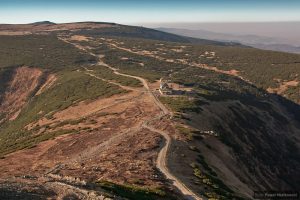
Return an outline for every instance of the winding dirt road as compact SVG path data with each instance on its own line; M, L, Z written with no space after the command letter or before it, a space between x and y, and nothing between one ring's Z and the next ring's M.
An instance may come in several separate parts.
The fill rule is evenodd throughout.
M156 164L157 168L164 174L167 179L171 181L174 186L183 194L186 200L200 200L205 199L198 196L192 191L181 181L171 173L167 166L167 158L168 152L170 148L172 140L168 133L164 131L156 129L148 124L153 121L158 120L164 117L171 117L172 113L163 105L153 93L149 87L148 82L144 78L136 76L125 74L117 71L119 70L107 64L102 61L103 55L96 55L90 52L83 47L77 44L72 43L65 39L61 39L64 41L75 46L76 47L87 52L92 56L96 56L99 60L98 64L106 67L110 69L117 75L133 78L138 80L142 82L143 86L148 94L150 95L156 105L160 108L161 112L159 115L152 119L142 123L140 128L145 128L153 132L158 133L163 136L165 140L164 145L159 152ZM89 75L93 75L90 72Z

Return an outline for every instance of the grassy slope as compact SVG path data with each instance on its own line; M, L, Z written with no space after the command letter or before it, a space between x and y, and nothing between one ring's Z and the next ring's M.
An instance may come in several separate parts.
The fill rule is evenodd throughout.
M71 45L69 45L59 40L54 36L12 36L0 37L0 58L0 78L1 84L0 91L2 95L16 66L23 65L40 67L45 72L55 72L58 77L56 84L48 90L37 96L32 96L19 116L15 121L2 124L0 128L0 154L3 155L10 152L27 147L33 146L39 142L70 131L54 132L50 134L44 134L32 137L33 131L28 131L24 129L26 125L45 116L51 117L54 112L64 109L73 104L80 101L94 99L100 97L105 98L125 91L116 86L96 79L76 70L77 69L94 59L90 56L79 51ZM107 77L112 75L108 72L104 75ZM131 83L129 79L127 84L138 84L135 82Z

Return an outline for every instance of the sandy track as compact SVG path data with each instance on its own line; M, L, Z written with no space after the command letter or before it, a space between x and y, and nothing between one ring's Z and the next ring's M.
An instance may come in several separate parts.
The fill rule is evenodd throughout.
M158 133L164 137L165 141L164 145L160 151L157 159L156 166L172 183L184 196L188 200L202 200L203 198L198 197L195 193L188 188L185 184L173 175L170 171L167 166L167 158L168 152L170 148L172 140L168 133L164 131L156 129L148 125L152 121L159 119L163 117L173 115L169 111L158 99L152 92L149 87L148 82L144 78L136 76L125 74L117 71L119 70L103 62L101 59L104 56L99 56L92 53L80 45L74 44L70 42L65 39L61 39L64 41L75 46L76 47L89 53L90 55L98 57L99 60L98 64L107 67L113 71L117 75L133 78L138 80L142 82L143 86L152 98L154 103L159 107L162 113L156 117L141 124L139 128L145 128L153 132ZM89 75L93 76L97 78L96 76L90 73Z
M167 177L178 190L180 190L183 195L189 200L203 200L194 193L177 178L170 172L167 166L167 155L171 145L172 140L171 139L167 132L159 130L149 126L149 122L154 120L159 119L165 116L170 116L171 114L167 108L162 104L152 92L149 87L147 82L144 78L121 73L117 71L117 69L107 65L109 68L113 70L115 74L128 77L134 78L140 80L157 106L161 109L162 113L160 115L153 119L149 121L145 121L142 126L153 132L155 132L161 134L165 139L165 144L161 149L158 156L156 164L157 168Z
M150 131L158 133L162 135L165 139L165 144L161 149L158 156L156 165L159 170L169 179L178 190L180 190L183 195L189 200L203 200L194 193L177 178L170 172L167 166L167 155L171 145L171 138L168 134L167 132L156 129L147 125L150 121L153 121L153 118L152 120L144 122L143 127L149 129ZM166 116L170 116L171 114L168 110L156 97L152 92L149 87L147 81L143 78L136 76L129 75L121 73L119 73L116 69L112 67L108 67L113 70L115 74L133 78L140 80L143 84L146 90L148 91L156 105L161 109L162 113L154 119L154 121L157 117L158 119L163 117Z
M146 128L153 132L156 132L160 134L164 137L166 141L160 152L159 152L156 164L158 169L169 179L176 188L178 188L185 197L188 200L203 200L194 193L177 178L170 172L167 166L167 162L166 162L169 149L170 149L171 143L171 137L165 132L146 125L144 125L144 128Z

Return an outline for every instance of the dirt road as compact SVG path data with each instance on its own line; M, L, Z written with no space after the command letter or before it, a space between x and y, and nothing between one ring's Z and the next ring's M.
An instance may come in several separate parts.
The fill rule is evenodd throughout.
M158 169L171 181L176 188L180 190L183 195L189 200L200 200L203 198L200 198L190 190L177 178L173 175L172 174L167 167L167 155L170 148L171 142L172 141L170 136L169 136L167 132L156 129L147 125L149 121L146 121L143 125L143 127L148 129L151 131L156 132L162 135L165 139L165 145L164 145L159 153L156 164ZM120 73L114 68L110 67L114 72L116 74L133 78L140 80L143 84L144 86L151 96L156 105L161 109L162 113L161 115L156 118L160 118L166 116L170 116L170 112L169 111L157 98L152 92L150 89L146 80L140 77Z
M165 145L164 145L159 153L156 165L159 170L170 180L177 189L181 191L184 196L189 200L199 200L203 199L199 197L190 190L177 178L173 175L172 174L167 167L167 156L171 143L171 139L167 132L159 130L149 126L148 123L151 121L146 121L142 126L145 128L149 129L151 131L156 132L162 135L165 139ZM152 92L149 87L147 82L144 78L136 76L121 73L117 71L117 69L110 66L102 62L101 64L106 66L112 70L113 70L115 74L128 77L134 78L140 80L143 84L144 87L148 92L151 96L156 105L160 108L162 112L159 116L154 119L150 120L152 121L165 116L170 116L171 114L167 108L162 104Z
M145 128L149 130L160 134L164 137L165 141L164 145L161 149L158 156L156 164L157 168L164 174L167 179L171 181L174 186L184 195L185 199L190 200L200 200L205 199L199 197L192 191L181 181L173 175L170 171L167 166L167 158L168 152L170 148L172 140L168 133L164 131L156 129L148 125L152 121L161 119L163 117L169 116L169 118L172 114L158 99L152 92L149 87L148 83L144 78L136 76L126 74L118 72L118 71L115 67L110 66L102 61L103 55L99 56L96 55L90 52L83 47L76 44L74 44L70 42L67 43L72 44L76 47L89 53L94 56L97 56L99 60L98 64L107 67L113 71L116 75L119 75L136 79L142 82L143 86L149 94L153 100L156 105L160 108L161 112L158 116L141 124L141 128ZM62 40L66 42L65 38Z

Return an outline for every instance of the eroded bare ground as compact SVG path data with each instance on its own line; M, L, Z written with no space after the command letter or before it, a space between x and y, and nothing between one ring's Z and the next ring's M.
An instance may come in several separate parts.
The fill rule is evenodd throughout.
M294 87L298 86L299 82L300 81L295 80L287 81L281 81L280 79L278 80L277 78L277 82L280 84L279 87L275 88L269 88L266 90L270 93L275 93L280 95L284 93L289 87Z
M27 100L27 98L35 89L38 86L39 80L42 74L42 70L35 68L31 68L24 66L25 67L20 67L16 69L12 77L10 82L8 83L8 87L2 98L2 100L0 106L0 112L5 114L7 119L13 120L16 119Z

